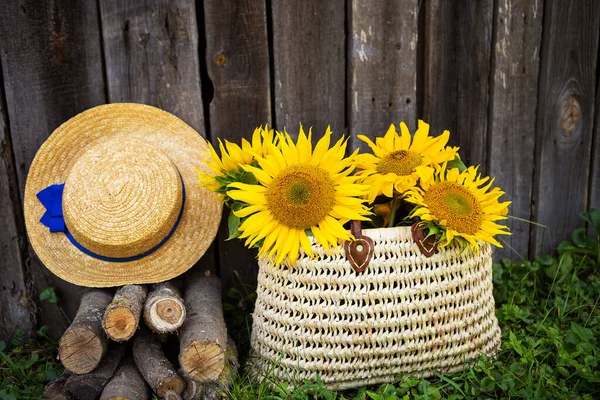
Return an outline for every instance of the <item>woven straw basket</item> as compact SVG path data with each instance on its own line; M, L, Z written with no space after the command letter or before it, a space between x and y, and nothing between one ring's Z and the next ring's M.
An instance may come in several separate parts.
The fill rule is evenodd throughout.
M492 290L492 271L491 246L482 244L478 254L467 249L462 254L458 248L438 249L430 259L420 253L408 227L364 230L363 234L374 240L374 256L365 272L358 273L351 267L342 250L330 256L323 247L313 243L314 259L303 255L292 267L277 266L266 260L259 260L258 293L253 319L251 365L257 375L268 375L275 380L283 380L295 384L307 379L314 380L318 375L330 389L345 389L396 381L402 375L427 377L436 372L444 373L459 371L483 353L491 357L499 351L500 336Z

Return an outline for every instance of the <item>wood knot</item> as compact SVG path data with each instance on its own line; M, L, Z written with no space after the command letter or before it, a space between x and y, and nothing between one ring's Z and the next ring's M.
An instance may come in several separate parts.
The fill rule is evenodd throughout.
M567 136L572 136L575 132L580 122L581 113L580 104L576 98L572 95L569 95L563 102L561 108L560 114L561 122L561 126L563 130Z
M214 60L217 66L221 67L225 65L227 62L227 58L223 52L219 53L215 56Z

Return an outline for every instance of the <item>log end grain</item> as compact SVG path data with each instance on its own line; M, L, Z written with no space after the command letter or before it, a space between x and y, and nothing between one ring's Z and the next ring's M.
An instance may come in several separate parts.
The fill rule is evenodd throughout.
M139 285L126 285L117 290L112 302L107 306L102 323L107 336L116 341L125 341L131 338L135 333L137 329L147 293L146 287Z
M65 333L60 340L58 353L61 361L65 368L70 371L77 374L85 374L91 372L97 367L105 353L105 344L99 336L93 331L85 327L71 327Z
M144 314L147 325L157 332L162 333L173 332L179 329L184 323L186 316L186 310L185 305L181 299L176 297L168 297L164 298L156 297L149 301L148 301L145 307L145 314Z
M130 339L136 332L139 320L129 307L120 306L122 307L117 306L110 309L105 315L103 323L106 334L114 341L125 341Z
M164 321L170 324L177 324L183 322L185 314L185 308L181 302L174 299L166 299L156 303L156 314Z
M202 381L216 381L221 375L225 368L225 359L226 355L221 346L217 343L203 343L198 340L192 340L186 348L181 349L180 358L181 367L185 374L195 380Z
M173 375L163 380L161 386L156 389L156 394L161 397L165 397L166 394L170 392L178 394L183 392L185 388L185 383L183 379L177 375Z

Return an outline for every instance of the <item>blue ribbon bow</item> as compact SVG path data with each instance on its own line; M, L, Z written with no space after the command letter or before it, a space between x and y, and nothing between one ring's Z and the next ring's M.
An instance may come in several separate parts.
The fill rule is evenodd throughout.
M62 200L64 188L64 184L56 184L49 186L37 193L37 198L47 210L40 220L42 224L49 228L50 232L66 232L66 227L63 215L62 206Z

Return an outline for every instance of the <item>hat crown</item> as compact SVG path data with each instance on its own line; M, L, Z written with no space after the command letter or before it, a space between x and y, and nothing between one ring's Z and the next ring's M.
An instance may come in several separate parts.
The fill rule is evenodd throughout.
M95 141L75 163L69 172L65 183L63 199L63 212L67 228L73 237L88 250L105 257L132 257L145 253L160 244L169 234L176 222L182 208L183 192L180 174L173 162L158 148L146 142L117 137Z

